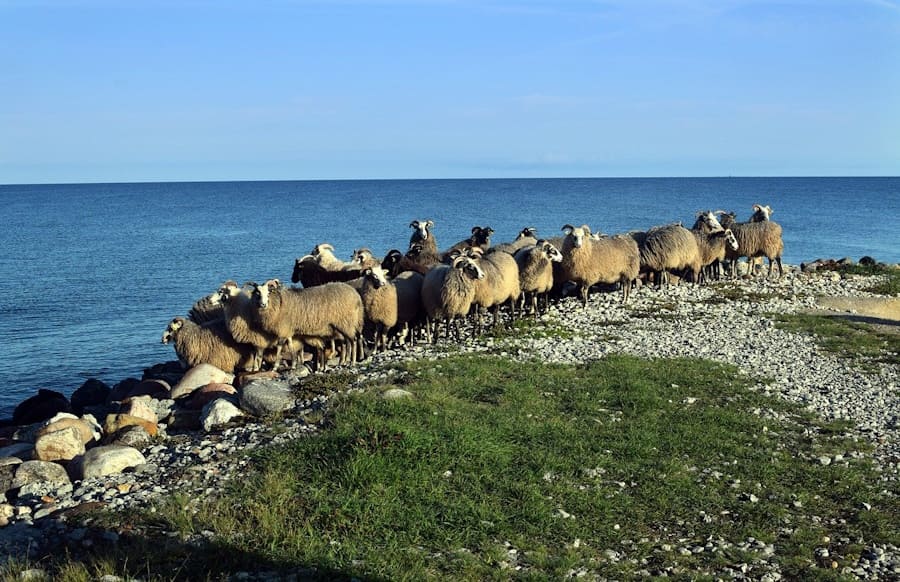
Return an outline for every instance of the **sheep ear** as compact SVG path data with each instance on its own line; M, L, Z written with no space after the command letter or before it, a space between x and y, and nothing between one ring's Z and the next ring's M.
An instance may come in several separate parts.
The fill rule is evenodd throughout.
M762 210L759 204L755 204L751 207L754 212Z
M574 229L574 228L571 224L567 224L563 226L561 230L567 234L571 234Z
M434 227L434 221L432 220L427 220L426 225L426 227Z
M591 234L591 230L589 226L587 224L583 224L585 225L582 225L582 229L584 230L587 235L589 235Z

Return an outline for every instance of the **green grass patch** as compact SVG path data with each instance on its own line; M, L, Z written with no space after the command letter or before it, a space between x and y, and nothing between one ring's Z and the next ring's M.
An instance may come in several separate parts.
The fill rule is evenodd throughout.
M878 294L890 296L896 296L900 295L900 270L893 267L878 265L840 265L835 270L846 275L858 275L870 277L878 277L880 280L869 287L865 288L866 291Z
M813 335L821 348L840 357L876 362L896 363L900 352L900 334L883 331L868 324L849 320L840 316L803 314L772 314L777 326L790 331L804 333Z
M333 405L331 428L320 435L256 452L250 471L217 499L201 501L184 494L129 522L137 531L176 530L184 537L156 539L147 532L122 549L125 554L145 556L136 573L145 579L177 577L218 579L240 570L315 568L323 579L356 577L362 580L559 580L580 569L594 575L621 579L670 565L687 578L697 578L725 564L757 560L756 550L730 549L685 556L673 549L721 538L734 545L753 537L775 545L775 558L788 578L828 579L830 572L815 561L814 551L827 533L831 553L843 566L843 553L857 550L836 540L900 543L898 496L880 492L884 486L863 459L822 466L817 457L839 452L847 457L853 446L837 424L807 431L811 419L785 403L748 389L755 382L727 366L691 359L644 360L616 355L582 366L525 363L484 356L454 356L441 361L409 363L403 385L415 398L388 402L370 392L344 395ZM178 542L205 531L210 542L200 545ZM620 554L611 561L607 550Z
M541 338L552 338L564 340L572 339L574 335L571 328L564 326L557 320L553 318L543 319L537 319L531 316L526 316L495 328L489 327L484 337L490 337L496 339Z

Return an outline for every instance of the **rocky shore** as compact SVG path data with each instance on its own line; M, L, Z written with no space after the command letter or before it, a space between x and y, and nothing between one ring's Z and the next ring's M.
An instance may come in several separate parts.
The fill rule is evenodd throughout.
M131 379L111 388L89 383L66 404L74 414L50 421L28 418L0 431L0 487L6 494L6 503L0 503L0 554L19 559L36 559L65 547L73 549L116 543L122 533L114 529L83 526L73 517L101 507L111 511L150 507L158 500L178 493L196 500L215 493L246 466L245 453L258 447L315 434L333 393L298 399L296 388L306 382L304 375L231 378L214 370L194 370L183 378L175 365L161 365L150 369L142 381ZM554 333L487 337L454 347L454 351L497 353L507 357L576 364L619 352L648 358L699 357L735 365L745 374L773 381L758 383L756 389L799 404L822 418L853 421L858 437L874 444L872 456L885 486L896 488L900 458L900 360L860 367L820 350L811 338L778 328L768 314L810 312L837 305L845 312L857 305L885 300L864 290L873 278L792 267L780 281L748 280L704 286L680 285L661 290L639 288L626 308L619 304L618 293L594 294L586 310L572 297L555 304L543 319L547 326L566 331L564 340ZM447 346L439 344L380 354L350 371L358 377L346 389L366 389L367 383L389 377L387 365L401 360L444 357ZM845 575L861 578L900 579L900 548L871 546ZM758 569L771 581L780 577L776 568ZM845 462L839 456L818 459L824 464ZM900 323L881 317L883 323L896 331ZM738 569L722 573L739 579L745 575ZM822 301L821 297L841 299L838 303Z

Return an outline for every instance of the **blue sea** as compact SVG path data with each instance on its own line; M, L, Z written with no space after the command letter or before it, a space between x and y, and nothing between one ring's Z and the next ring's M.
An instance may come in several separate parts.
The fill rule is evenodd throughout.
M17 403L44 387L70 394L88 378L96 377L111 385L155 363L175 359L171 346L160 345L160 335L172 316L185 314L196 299L215 290L223 280L290 279L294 259L321 242L332 242L340 258L348 259L355 248L367 246L380 256L391 248L406 249L412 219L433 219L438 246L444 248L468 236L473 225L491 225L495 242L510 240L525 226L536 226L540 236L557 236L563 224L589 224L595 232L616 233L680 220L690 227L698 210L730 209L746 220L754 203L769 204L784 230L785 262L793 264L820 258L872 256L886 262L900 262L900 178L718 178L624 179L517 179L151 183L0 186L0 416L8 417Z

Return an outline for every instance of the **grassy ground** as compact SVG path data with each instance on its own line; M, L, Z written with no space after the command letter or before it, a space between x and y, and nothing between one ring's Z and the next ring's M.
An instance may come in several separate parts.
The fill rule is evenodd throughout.
M864 445L844 434L845 426L824 426L782 401L763 396L752 380L725 366L697 360L647 360L614 356L581 367L524 363L486 356L456 356L440 361L404 365L396 385L415 394L410 400L389 401L376 397L380 387L338 398L323 434L258 452L249 472L215 501L173 497L150 513L115 518L120 528L140 534L124 537L117 552L98 552L91 560L64 562L62 579L86 580L111 568L147 579L218 579L233 571L311 569L324 579L356 577L360 580L423 580L559 579L580 572L622 579L666 567L691 580L727 565L746 564L764 573L766 560L775 560L789 579L835 579L837 568L855 561L863 547L858 541L900 543L898 492L886 492L864 456L854 454ZM717 549L685 554L682 547L704 547L709 539ZM828 560L817 560L813 550L824 547L831 551ZM825 465L818 458L839 454L845 459ZM153 531L174 531L181 535L160 536ZM753 537L760 545L741 545Z
M806 314L777 314L772 316L780 328L813 335L822 349L838 356L858 361L863 364L875 362L896 363L900 357L900 334L881 330L868 324L849 320L841 316Z

